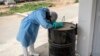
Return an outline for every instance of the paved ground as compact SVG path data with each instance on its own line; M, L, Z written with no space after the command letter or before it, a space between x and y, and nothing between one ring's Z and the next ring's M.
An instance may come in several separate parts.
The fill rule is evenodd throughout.
M20 56L18 55L22 54L21 47L19 43L19 42L16 41L16 37L18 30L20 22L23 18L22 16L14 15L10 15L12 16L0 17L0 56ZM78 10L78 4L73 4L75 5L71 5L69 6L63 7L56 9L50 9L53 10L57 12L59 16L59 19L56 21L61 21L61 19L64 15L66 19L64 20L67 21L76 23L77 22ZM48 40L47 30L41 27L40 28L39 33L37 39L37 40L35 44L36 51L37 50L41 50L38 48L40 47L49 41ZM42 51L44 52L38 51L39 52L42 54L46 52ZM47 56L45 54L41 56ZM44 46L47 47L47 46L48 45ZM25 12L24 14L26 14ZM42 49L44 49L43 47Z

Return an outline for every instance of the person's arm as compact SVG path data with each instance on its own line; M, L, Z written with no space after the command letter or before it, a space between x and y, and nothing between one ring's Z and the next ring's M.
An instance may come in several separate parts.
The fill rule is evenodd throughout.
M51 28L53 27L51 23L48 21L47 21L46 17L46 13L41 11L37 11L37 15L36 13L37 20L40 24L41 25L43 26L41 27L48 28L46 29Z
M62 27L64 26L63 22L53 22L53 29L63 28Z

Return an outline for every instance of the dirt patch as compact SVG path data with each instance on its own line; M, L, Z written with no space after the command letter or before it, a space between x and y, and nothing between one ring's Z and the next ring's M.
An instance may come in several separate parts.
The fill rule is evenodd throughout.
M59 8L64 7L75 4L75 1L77 0L47 0L47 2L52 3L55 5L53 7L49 7L57 10L59 10Z
M46 1L51 2L57 6L62 6L69 5L75 3L75 0L48 0Z
M8 6L2 5L0 7L0 12L7 12L9 10Z

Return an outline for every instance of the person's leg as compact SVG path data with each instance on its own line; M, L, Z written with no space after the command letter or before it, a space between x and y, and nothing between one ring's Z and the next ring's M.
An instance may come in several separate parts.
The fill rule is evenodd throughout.
M35 52L34 48L34 44L33 44L29 46L29 51L30 55L39 56L39 54Z
M29 56L28 49L29 48L23 47L22 46L23 50L23 55L25 56Z

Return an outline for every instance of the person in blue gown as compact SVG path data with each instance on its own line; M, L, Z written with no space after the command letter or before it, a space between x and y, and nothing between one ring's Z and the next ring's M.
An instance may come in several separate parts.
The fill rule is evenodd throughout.
M34 48L34 43L35 43L39 28L40 25L46 29L55 28L59 28L63 26L63 25L64 24L55 22L57 18L57 16L58 16L56 12L49 12L51 11L47 8L40 8L36 10L31 13L22 20L21 23L17 37L17 39L21 44L23 48L23 52L24 56L34 55L35 56L39 56L39 54L37 53L35 53ZM28 46L29 48L29 53L28 50Z

